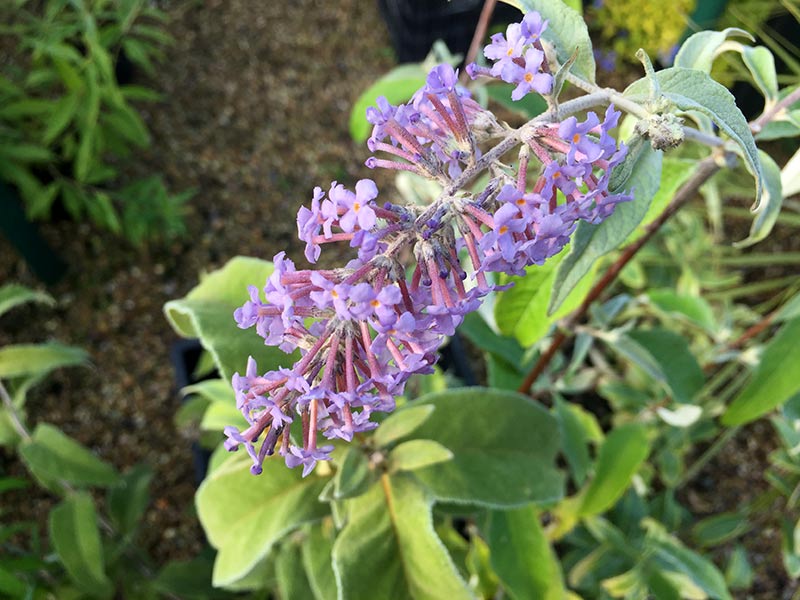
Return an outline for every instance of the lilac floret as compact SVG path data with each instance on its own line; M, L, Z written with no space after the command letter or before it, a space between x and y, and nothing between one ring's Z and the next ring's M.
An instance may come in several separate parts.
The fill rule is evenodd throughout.
M303 468L302 476L305 477L313 470L316 465L317 461L323 460L328 461L331 459L330 454L334 449L334 445L327 445L319 448L311 449L300 448L291 444L288 452L285 456L285 462L288 468L293 468L302 464Z

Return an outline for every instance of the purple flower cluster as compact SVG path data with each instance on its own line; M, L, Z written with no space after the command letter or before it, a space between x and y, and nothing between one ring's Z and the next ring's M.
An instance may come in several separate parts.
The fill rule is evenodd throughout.
M367 119L373 126L373 132L368 141L368 148L373 152L382 152L392 155L392 159L383 159L372 156L366 163L369 168L385 168L411 171L422 176L440 180L445 177L457 177L465 167L479 156L473 129L476 120L488 118L488 113L470 97L469 92L457 83L458 72L448 65L442 64L431 70L426 79L426 84L416 92L409 104L393 106L383 97L378 98L378 107L370 107L366 112Z
M494 62L489 69L472 64L467 67L467 72L473 79L480 75L488 75L518 86L512 91L512 100L517 101L532 91L542 94L550 93L553 83L553 78L549 71L541 41L541 35L547 28L547 21L543 21L540 14L536 12L527 13L521 23L512 23L507 27L506 34L498 33L491 37L492 43L484 48L485 57Z
M302 355L294 365L260 374L252 358L245 373L232 378L238 405L250 425L244 430L226 428L228 450L244 446L253 459L252 473L261 473L263 460L277 450L289 467L302 466L305 477L320 460L329 460L333 445L318 445L318 437L351 441L354 435L375 428L372 413L390 411L411 375L431 372L441 344L492 289L489 272L519 274L563 250L580 219L596 223L610 215L616 204L631 197L608 191L610 174L627 153L608 133L616 126L620 114L609 106L602 121L592 112L581 122L572 116L559 123L543 122L532 125L516 174L498 162L482 161L478 143L497 134L498 122L457 85L457 72L445 64L432 69L423 88L405 105L393 106L382 98L366 115L373 126L368 148L391 158L370 157L368 166L411 171L440 183L445 191L429 206L378 203L378 187L369 179L360 180L353 191L334 181L327 192L316 187L309 207L301 207L296 221L308 262L316 263L326 242L348 242L359 254L341 269L299 269L281 252L273 258L274 268L262 291L251 285L249 300L234 313L239 328L254 327L267 344ZM531 90L549 91L537 42L546 24L534 12L493 39L485 54L497 61L492 69L502 77L530 77ZM493 176L476 191L466 191L458 178L485 169ZM288 427L299 417L303 439L293 444ZM542 163L537 174L529 173L528 155Z

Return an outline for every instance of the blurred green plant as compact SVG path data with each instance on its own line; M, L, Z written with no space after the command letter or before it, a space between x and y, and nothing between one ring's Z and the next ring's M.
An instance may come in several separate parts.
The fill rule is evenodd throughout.
M149 487L155 471L147 464L136 465L122 473L81 444L50 424L40 422L30 431L25 406L28 392L57 368L86 365L89 356L79 348L51 342L42 344L18 344L0 347L0 447L15 453L27 470L28 477L11 476L0 471L0 597L15 600L37 598L77 599L82 598L229 598L230 594L212 589L210 575L212 557L203 554L190 561L172 561L160 568L139 544L145 512L150 502ZM49 295L13 283L0 287L0 316L25 303L56 304ZM34 484L60 499L47 514L45 531L42 523L19 518L30 513L31 488Z
M696 0L679 0L671 2L668 10L656 2L642 2L638 0L605 0L601 2L594 2L587 15L596 29L603 48L614 52L616 57L629 62L634 62L634 55L639 48L643 48L649 55L664 57L669 56L673 47L678 43L687 27L689 16L696 5Z
M183 204L192 193L169 195L159 175L125 185L118 172L123 159L151 144L148 129L132 102L156 102L161 96L147 87L119 83L118 72L132 65L152 75L165 46L173 42L164 29L165 14L145 0L48 0L44 2L17 0L0 7L0 42L13 51L0 76L0 178L17 186L30 219L48 219L58 201L75 221L87 219L138 244L149 238L168 237L183 233Z

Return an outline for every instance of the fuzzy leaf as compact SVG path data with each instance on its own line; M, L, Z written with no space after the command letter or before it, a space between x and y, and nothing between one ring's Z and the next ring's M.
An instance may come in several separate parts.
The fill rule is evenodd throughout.
M385 419L375 433L373 437L373 441L377 447L382 448L412 433L426 421L431 415L435 407L428 405L416 405L412 407L404 407L399 410Z
M332 565L332 551L336 533L330 518L321 522L305 527L306 540L302 547L302 560L308 579L316 600L337 600L336 580Z
M408 475L398 474L390 477L386 474L381 484L376 484L365 494L348 501L348 523L335 542L333 549L334 569L339 590L339 597L351 600L372 600L378 598L391 598L396 600L446 598L450 600L472 599L473 595L457 571L450 556L434 531L431 512L433 498Z
M755 216L748 237L744 240L734 244L738 248L748 247L764 239L768 236L777 220L783 204L783 194L781 178L781 169L767 153L759 150L759 155L764 175L764 191L761 204L755 212Z
M360 143L366 141L370 134L372 126L366 119L366 111L371 106L375 106L378 97L383 96L393 105L405 102L410 99L417 90L425 84L426 78L426 73L419 64L411 64L398 66L379 79L360 95L353 106L349 122L350 134L353 140Z
M488 540L491 553L491 563L509 594L516 600L535 598L539 600L563 600L566 594L560 563L547 538L539 520L538 510L531 505L503 511L491 511Z
M559 431L554 418L539 405L527 397L516 393L473 387L434 393L419 399L418 404L433 404L437 410L412 434L415 439L434 440L453 453L453 459L417 470L413 473L441 501L499 507L554 500L562 495L563 475L553 466L559 445Z
M728 38L738 36L753 39L749 33L739 28L731 27L720 31L703 31L693 34L682 44L675 57L673 66L690 69L694 69L709 73L720 48Z
M218 551L212 579L215 586L229 586L247 576L256 565L269 554L274 544L289 532L308 522L320 519L329 512L327 504L319 502L318 498L327 480L314 474L304 479L299 470L286 468L281 457L273 457L263 462L263 473L257 477L250 474L251 459L246 453L241 452L225 462L207 477L197 492L195 500L199 518L209 541Z
M592 276L583 277L562 303L557 311L548 315L548 306L555 287L558 266L568 255L566 249L542 265L529 267L524 276L507 278L515 284L512 288L499 295L495 303L495 319L502 334L515 337L521 345L525 347L533 345L545 335L556 321L570 312L578 306L589 291L592 281Z
M412 471L439 463L448 461L453 458L453 454L446 448L437 442L430 440L425 440L417 439L404 442L393 448L389 455L389 459L392 469L396 471Z
M249 355L255 358L262 373L281 365L290 365L293 361L293 355L287 355L277 348L265 346L254 329L240 330L233 319L233 311L248 300L248 285L262 287L273 270L272 262L246 257L234 257L222 268L202 277L200 283L183 298L166 303L164 307L165 315L175 331L181 336L189 338L197 337L213 357L223 379L230 381L234 372L244 372Z
M738 146L744 155L746 166L755 179L756 189L755 209L760 206L763 186L763 175L756 146L747 121L737 106L734 98L728 90L705 73L697 70L675 67L655 72L662 95L671 101L679 111L697 111L711 118ZM624 96L636 102L643 102L648 99L650 92L650 82L645 77L630 85L624 92Z

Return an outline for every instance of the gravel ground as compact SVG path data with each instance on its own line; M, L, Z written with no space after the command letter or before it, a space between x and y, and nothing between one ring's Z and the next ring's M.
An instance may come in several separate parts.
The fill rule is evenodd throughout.
M316 184L324 186L333 179L348 183L374 174L362 166L368 150L351 142L347 130L349 110L358 94L393 65L388 35L373 1L357 0L322 1L184 0L170 3L170 31L176 40L152 85L164 93L166 101L143 108L154 138L152 147L129 166L130 178L160 170L172 190L197 189L187 220L187 239L139 250L87 226L64 221L42 225L43 236L72 267L64 280L50 290L59 301L58 308L25 307L0 321L0 344L54 339L86 348L92 356L92 367L58 371L29 395L30 422L51 421L121 470L143 461L157 469L143 542L157 560L188 558L200 549L203 537L191 507L194 490L190 443L176 432L172 421L178 402L168 350L176 338L162 315L163 303L186 294L196 283L199 272L219 267L238 253L268 258L281 249L300 257L293 216ZM738 501L765 489L761 474L774 438L767 423L736 439L701 475L685 499L699 515L734 509ZM773 526L752 534L748 547L757 551L758 598L780 598L786 587L779 556L779 540ZM39 286L5 240L0 238L0 280ZM53 501L44 494L24 503L23 514L42 520ZM10 456L0 453L0 471L23 472Z
M51 421L121 470L143 461L157 469L143 542L158 559L190 557L200 548L201 532L192 511L193 475L189 441L178 437L172 422L178 403L168 350L176 337L162 315L162 304L191 290L201 271L216 268L237 254L270 258L282 248L300 256L293 216L316 185L326 186L333 178L349 184L371 172L363 166L368 150L351 142L347 127L350 108L358 95L393 64L388 36L375 2L306 0L263 2L254 0L212 0L171 2L169 30L176 40L152 85L164 93L165 102L144 107L145 117L153 134L153 146L130 165L130 177L160 170L172 190L197 189L187 220L189 233L185 240L139 250L87 226L65 221L43 225L42 235L71 266L67 277L49 291L59 300L58 308L24 307L0 321L0 344L55 339L85 348L92 356L92 367L58 371L29 395L30 422ZM0 237L0 282L12 281L39 286L5 240ZM41 520L52 503L44 495L25 507ZM10 461L0 453L0 465Z

